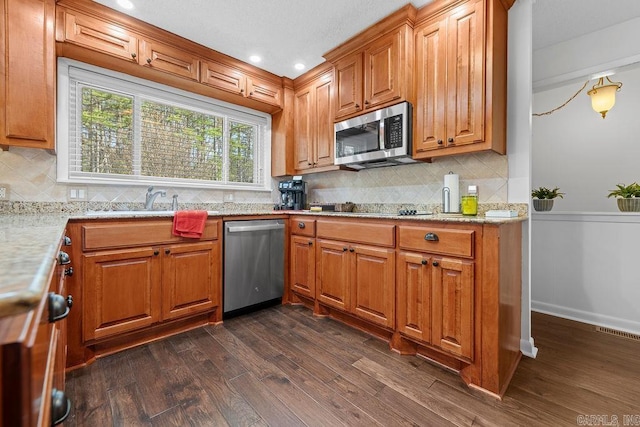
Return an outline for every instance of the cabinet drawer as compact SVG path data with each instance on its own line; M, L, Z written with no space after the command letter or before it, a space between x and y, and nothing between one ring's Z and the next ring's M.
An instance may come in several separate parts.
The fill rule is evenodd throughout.
M88 251L93 250L139 246L169 243L185 241L193 241L193 239L187 239L172 235L172 220L165 220L163 221L133 221L118 223L89 224L82 226L83 244L83 250ZM214 240L218 238L220 220L208 219L203 234L200 240Z
M395 225L383 223L360 223L353 221L328 221L318 220L316 224L316 229L317 237L335 240L345 241L391 247L395 247Z
M472 258L474 256L473 249L475 230L469 230L445 229L420 226L399 226L399 247L402 249Z
M302 217L291 217L290 224L291 234L304 236L311 237L315 237L315 228L316 222L314 219L310 219Z

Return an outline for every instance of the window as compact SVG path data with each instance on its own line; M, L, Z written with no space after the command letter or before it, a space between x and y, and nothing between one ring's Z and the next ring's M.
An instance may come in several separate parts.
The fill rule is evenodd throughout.
M175 186L270 190L270 116L262 113L122 74L61 58L58 69L58 181L65 182L140 184L160 183Z

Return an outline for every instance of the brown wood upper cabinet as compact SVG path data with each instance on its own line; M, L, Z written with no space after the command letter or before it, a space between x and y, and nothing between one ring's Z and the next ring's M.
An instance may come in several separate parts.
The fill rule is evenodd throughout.
M74 11L62 11L58 11L58 40L71 43L122 59L174 75L196 81L199 81L199 58L183 50L168 44L139 35L116 23L105 21Z
M5 0L0 2L0 11L2 23L0 27L0 68L2 72L0 79L0 145L8 145L51 149L55 149L55 49L54 30L55 0Z
M336 92L335 101L335 119L340 120L377 108L407 100L412 101L412 70L413 65L412 26L416 11L412 5L408 5L324 55L326 59L335 65Z
M57 29L57 37L58 41L64 41L88 48L122 59L133 62L138 62L138 42L139 36L127 30L120 25L103 21L83 14L78 12L73 12L58 10Z
M506 47L507 11L500 0L473 0L457 2L444 10L434 10L428 6L420 10L415 29L415 51L416 71L415 76L416 98L414 132L414 158L425 158L483 150L494 150L504 155L506 147Z
M202 63L201 82L207 85L238 95L273 105L273 106L282 107L282 103L283 89L281 84L247 74L241 70L232 66L219 62L211 60L204 60Z
M200 59L197 57L176 47L164 43L149 39L142 39L139 43L139 52L138 63L142 65L178 76L197 81L199 81L200 63Z
M325 66L318 75L310 81L306 81L295 89L294 112L294 132L295 144L294 159L295 169L299 171L314 169L333 165L334 159L333 94L334 90L333 79L333 69Z
M283 86L280 77L177 36L115 11L85 0L61 0L56 8L56 41L61 42L60 51L62 55L140 77L263 111L273 112L283 108ZM91 52L108 55L130 63L118 63ZM162 72L162 74L149 73L148 68ZM145 69L137 69L130 64L140 64Z

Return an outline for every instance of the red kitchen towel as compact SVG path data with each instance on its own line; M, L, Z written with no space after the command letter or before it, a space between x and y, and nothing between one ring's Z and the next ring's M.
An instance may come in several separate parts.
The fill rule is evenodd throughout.
M203 210L184 210L180 211L176 211L174 215L173 226L173 235L190 238L201 238L204 230L206 220L208 216L208 212Z

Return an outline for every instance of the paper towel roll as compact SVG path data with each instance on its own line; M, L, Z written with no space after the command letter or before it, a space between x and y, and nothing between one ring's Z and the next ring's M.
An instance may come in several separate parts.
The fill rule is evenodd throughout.
M443 201L443 213L459 213L460 211L459 177L459 175L451 172L444 176Z

